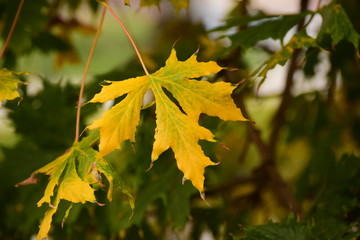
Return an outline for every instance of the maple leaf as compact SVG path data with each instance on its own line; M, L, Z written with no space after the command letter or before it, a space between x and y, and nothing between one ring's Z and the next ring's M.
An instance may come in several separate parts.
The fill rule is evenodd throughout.
M221 82L211 83L204 81L198 81L193 79L216 73L223 69L214 62L197 62L195 54L185 61L179 61L176 56L176 51L173 49L164 67L152 74L129 79L122 81L106 81L111 84L103 86L101 92L95 95L89 102L105 102L121 96L127 95L122 101L104 113L102 117L94 121L88 128L93 129L100 128L100 136L99 155L103 156L121 147L121 143L126 140L135 141L136 128L139 122L143 96L147 90L151 89L154 94L156 103L156 123L155 140L152 153L152 161L157 160L160 154L170 148L174 151L178 167L184 174L184 178L192 181L193 185L201 192L203 191L204 177L204 168L214 164L203 152L199 144L199 140L215 141L211 132L197 123L200 113L219 117L224 120L246 120L231 98L231 94L234 88L230 83ZM172 94L180 105L181 109L165 94L164 88Z
M292 36L292 37L286 45L272 55L269 60L268 60L256 70L254 71L253 75L257 74L260 78L261 77L263 81L266 78L268 71L274 68L279 64L279 65L284 66L286 63L291 57L292 56L295 49L300 49L306 47L315 47L317 46L316 41L315 39L307 35L305 31L301 31Z
M311 13L307 11L305 11L298 14L277 16L276 15L264 16L263 15L257 16L246 17L236 18L232 18L228 19L226 24L211 31L219 31L226 30L230 28L248 25L247 27L241 30L236 33L229 36L229 37L232 42L232 46L229 48L234 48L239 46L245 49L249 48L256 45L259 41L271 38L275 40L279 39L282 42L285 36L289 31L292 28L308 15Z
M20 97L20 95L17 90L18 88L18 84L23 82L14 76L17 75L24 75L29 73L21 72L14 72L9 70L5 68L2 69L0 69L0 102L4 101L5 100L12 100L18 97Z
M318 39L320 42L324 39L326 34L330 35L332 39L332 45L334 46L342 40L344 39L353 44L357 51L359 49L360 35L355 29L352 23L343 7L339 4L334 1L320 9L319 13L320 13L323 19L323 23L319 32Z
M44 195L37 204L39 208L44 203L48 203L51 208L47 211L41 224L37 239L43 239L48 237L48 233L52 222L52 217L57 211L58 206L61 200L66 200L75 203L96 202L93 186L99 184L103 185L101 181L101 173L103 173L110 183L107 196L110 202L112 199L112 189L114 183L121 188L123 192L130 197L130 204L133 209L133 204L131 196L114 170L105 160L97 157L98 152L90 147L94 142L98 140L98 131L94 131L80 142L76 143L65 153L43 167L33 172L29 178L15 186L25 185L37 182L36 175L42 173L50 176L50 180L45 190ZM71 207L71 205L65 216L66 217Z

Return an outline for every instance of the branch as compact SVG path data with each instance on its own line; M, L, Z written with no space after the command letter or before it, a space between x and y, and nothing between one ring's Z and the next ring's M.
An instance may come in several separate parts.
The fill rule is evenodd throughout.
M264 178L269 180L269 183L268 183L281 203L288 209L293 212L295 216L299 219L301 218L302 214L301 208L287 184L282 177L276 167L275 162L275 153L272 149L272 144L267 144L261 136L260 130L252 123L248 123L247 127L249 132L250 137L253 142L258 149L262 159L263 163L256 172L260 173L264 173L266 177ZM245 104L241 96L237 95L237 102L242 111L243 114L246 118L251 119L249 115ZM259 177L263 174L258 174Z
M78 142L79 140L81 111L83 94L85 85L85 83L90 65L93 55L100 33L103 23L106 11L106 8L104 8L97 28L96 34L93 41L89 54L82 78L81 83L79 94L77 109L76 119L76 123L75 136L74 143Z
M291 102L292 97L291 90L293 86L294 76L295 71L296 73L298 63L298 59L300 54L302 50L300 49L295 49L290 60L290 65L287 73L285 86L283 91L282 96L281 102L277 111L273 118L272 123L273 121L273 126L271 134L269 139L269 143L272 151L276 151L276 144L281 130L285 122L285 114ZM301 0L300 5L300 12L307 10L309 0ZM297 32L304 27L304 20L301 20L297 26Z
M264 183L268 184L271 189L281 204L294 213L297 218L301 218L302 213L301 208L287 184L278 171L275 164L275 149L278 141L277 136L275 142L268 143L262 138L260 130L252 123L247 123L247 128L250 140L254 143L257 148L262 160L262 165L256 170L254 172L253 180L257 185L259 190L263 187ZM241 68L242 64L241 64L239 56L241 53L241 49L237 48L225 59L223 59L223 63L235 64L237 68ZM234 99L238 106L241 110L245 118L251 119L243 100L242 96L236 92L234 92ZM287 80L287 85L284 91L287 99L291 98L292 77L294 72L289 72ZM240 76L235 73L237 72L227 72L224 76L228 82L238 82ZM279 111L283 116L283 112L287 107L283 101L283 110ZM277 134L282 125L281 124L275 132ZM296 63L297 56L295 56L293 62ZM296 65L291 69L295 70Z
M285 122L285 115L286 111L290 105L291 104L292 96L291 91L293 84L293 80L294 74L297 68L297 62L299 55L301 51L300 49L296 49L293 54L290 60L290 65L287 73L285 86L282 95L281 102L275 115L274 116L272 121L273 125L272 131L269 139L269 143L272 147L273 151L277 150L276 149L275 147L277 143L280 132Z
M14 19L11 27L4 44L1 50L0 55L0 59L2 58L5 51L9 43L11 38L17 22L23 5L24 1L25 0L20 0L20 2Z
M113 10L107 3L102 1L97 1L106 7L114 17L116 20L118 22L125 33L133 47L139 60L146 75L150 75L146 67L139 51L135 43L130 34L120 19Z

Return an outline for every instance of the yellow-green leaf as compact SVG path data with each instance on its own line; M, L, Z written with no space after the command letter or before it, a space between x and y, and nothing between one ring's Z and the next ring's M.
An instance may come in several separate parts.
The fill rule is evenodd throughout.
M135 133L140 117L140 113L143 96L148 88L147 77L141 77L139 78L131 79L127 81L115 82L107 87L104 87L102 92L94 97L90 102L103 102L128 93L124 100L109 110L105 112L101 118L93 122L88 128L93 129L100 128L101 137L100 146L100 156L103 156L120 147L121 142L126 140L135 141Z
M94 191L90 186L89 182L86 182L81 179L77 173L75 163L75 161L70 161L66 164L68 164L66 173L63 180L59 186L58 193L60 197L61 195L61 199L67 200L74 203L78 203L79 202L84 203L87 201L92 202L96 200L94 195Z
M284 66L286 63L291 57L292 56L295 49L300 49L306 47L313 47L317 46L316 41L315 39L307 35L305 31L301 31L292 36L292 37L286 45L278 51L273 54L270 59L269 59L252 74L256 74L264 80L266 78L268 71L269 71L274 68L279 64L279 65Z
M18 84L22 81L15 77L15 75L23 75L28 73L18 72L14 72L9 70L5 68L2 69L0 69L0 102L6 100L12 100L18 97L20 97L20 95L17 90L18 88Z
M63 173L68 161L74 161L73 156L72 158L73 152L74 151L69 151L71 152L66 153L43 167L35 171L32 175L35 175L39 173L43 173L51 176L50 180L45 190L44 195L37 204L39 206L46 202L50 204L51 204L51 198L54 194L54 191L55 187L61 183L60 178ZM66 174L65 176L62 178L66 178ZM61 195L60 198L62 197Z
M41 223L39 227L39 230L36 240L40 240L47 239L48 237L48 232L50 231L52 219L53 215L56 213L59 201L57 198L55 203L53 207L48 210L47 210Z
M214 164L203 152L199 144L199 140L215 141L211 132L198 124L199 114L204 113L211 116L216 116L224 120L242 121L246 120L231 98L231 94L234 88L229 83L219 82L211 84L205 81L199 81L193 79L218 73L222 68L214 62L197 62L195 54L185 61L178 61L175 50L173 49L164 67L153 74L129 79L122 81L108 81L109 85L105 85L102 89L90 102L104 102L127 94L125 98L119 103L103 114L103 116L88 127L90 129L100 128L100 156L104 156L114 150L121 148L121 143L126 140L135 141L135 133L139 120L143 96L149 88L155 94L157 123L152 156L152 161L157 160L160 154L170 148L174 151L178 167L184 174L185 178L191 180L193 184L199 191L203 192L204 174L204 167ZM170 92L176 99L185 113L168 97L164 89Z
M45 202L52 204L51 199L55 192L55 187L58 186L56 192L60 200L62 199L67 200L71 202L77 203L79 202L84 203L87 201L92 202L96 201L94 194L94 190L90 187L89 183L81 179L78 174L76 168L76 163L78 156L82 153L71 147L71 150L58 158L52 162L37 170L34 174L43 173L51 176L50 180L46 188L44 195L40 201L38 202L38 206L40 206Z
M101 172L105 175L109 182L108 199L112 201L112 190L114 183L129 197L131 207L133 208L133 201L131 196L119 177L109 164L105 160L97 157L98 153L91 146L99 137L98 131L92 131L89 135L80 142L76 143L64 154L43 167L33 172L30 178L16 185L19 186L37 182L34 177L40 173L50 175L50 180L46 188L43 196L38 203L38 207L47 202L51 208L47 211L41 224L37 239L41 239L46 238L51 225L52 217L56 212L58 205L61 200L66 200L75 203L96 202L93 186L96 186L99 182L101 186L105 185L101 181ZM70 212L70 207L65 215L65 219Z
M340 42L341 40L345 40L353 44L357 51L359 49L360 35L356 30L343 7L338 3L336 1L332 1L331 3L321 8L319 11L323 19L322 25L319 33L317 38L319 42L323 42L326 35L330 35L332 39L332 45L334 46Z

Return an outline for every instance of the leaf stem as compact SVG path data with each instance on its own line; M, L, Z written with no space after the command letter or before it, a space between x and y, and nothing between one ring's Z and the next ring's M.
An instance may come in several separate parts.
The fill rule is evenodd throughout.
M0 55L0 59L2 58L5 51L9 43L15 27L19 17L24 1L25 0L20 0L19 6L18 6L16 14L11 27L4 44L1 50Z
M122 22L110 6L105 2L99 1L99 2L107 8L111 13L120 25L131 43L136 53L139 60L146 75L149 75L149 73L140 54L138 49L135 43L130 34L127 30L123 23Z
M104 8L101 15L100 21L97 28L96 34L92 43L92 44L87 60L83 74L80 88L78 101L76 119L76 123L75 136L74 143L78 142L79 141L80 125L81 109L82 105L82 101L85 84L86 79L93 55L100 33L103 23L106 11L106 8Z

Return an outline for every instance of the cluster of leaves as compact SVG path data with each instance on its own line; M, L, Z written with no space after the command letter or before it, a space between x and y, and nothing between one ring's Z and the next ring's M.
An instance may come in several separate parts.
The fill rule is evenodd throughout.
M241 18L232 18L228 19L225 25L213 30L215 31L226 30L235 27L242 27L248 24L252 26L247 28L229 36L229 38L232 42L231 48L241 47L242 49L246 49L253 47L261 41L267 39L280 40L282 45L280 49L273 54L265 63L252 73L252 75L261 77L264 81L268 71L272 69L278 64L282 66L286 64L293 54L294 50L299 49L307 48L309 52L315 49L326 49L330 50L340 42L340 40L347 41L355 47L357 52L359 48L360 35L355 30L350 20L342 6L333 0L331 3L313 12L307 11L292 15L274 16L260 16ZM322 15L322 23L318 34L316 38L310 37L306 32L306 28L296 32L285 45L284 38L289 31L301 22L307 17L311 17L307 24L308 25L316 14Z
M22 11L26 13L19 21L4 57L0 74L0 101L8 100L5 105L20 140L12 146L1 146L2 154L0 177L4 187L1 193L2 216L0 234L5 239L28 238L35 233L41 216L34 203L46 211L37 238L42 239L51 236L55 239L94 239L98 237L117 239L169 239L173 233L182 239L199 239L208 229L216 239L354 239L360 235L359 224L360 159L356 154L360 146L359 135L360 117L355 109L360 101L357 91L360 87L358 61L360 35L355 28L358 19L350 14L349 8L360 9L359 5L350 0L340 3L333 1L315 11L303 11L298 14L277 16L262 14L248 16L247 1L240 2L225 24L213 31L223 32L231 41L231 46L227 48L212 42L202 27L185 20L166 21L157 34L157 43L148 59L155 59L152 69L154 73L141 76L141 69L135 68L132 60L124 72L117 69L97 78L92 85L88 85L85 94L90 103L103 103L113 99L116 104L85 128L89 130L79 142L72 143L72 138L78 89L70 85L62 86L43 79L43 90L33 96L27 94L28 90L17 77L28 73L6 70L16 68L18 59L25 54L30 54L37 49L46 53L55 52L70 61L76 54L68 31L92 28L82 24L71 14L70 21L62 19L61 8L68 7L75 14L82 1L48 1L36 0L33 5L25 2ZM258 77L263 81L267 80L268 72L278 65L284 66L289 61L294 63L289 67L285 91L277 97L281 101L279 108L269 107L266 111L246 108L254 100L253 80ZM295 95L289 90L295 81L294 72L303 72L305 76L314 76L323 56L330 59L330 68L324 89ZM247 60L243 53L249 49L262 49L262 40L271 39L280 40L280 48L274 50L262 65L247 69ZM2 35L5 40L16 8L14 1L0 0L0 19L4 24ZM171 46L180 34L182 39L176 46L179 56L186 56L201 43L201 51L180 62L174 48L169 57L163 46ZM307 27L318 13L323 19L315 38L307 34ZM200 197L204 198L204 168L222 161L220 167L207 169L206 194L210 207ZM87 104L82 112L82 120L92 116L99 105ZM215 58L224 65L244 69L241 71L228 71L207 58ZM144 95L150 90L154 95L154 104L143 105ZM189 1L171 1L176 11L188 7ZM140 6L160 5L161 0L141 0ZM274 114L273 120L264 124L261 116ZM246 121L245 116L258 124L219 121ZM106 80L100 88L96 83L105 79L127 79L122 81ZM97 12L99 4L89 1L92 11ZM301 170L287 178L287 173L300 166ZM19 185L37 184L18 189L12 187L17 181ZM24 99L19 106L13 100L21 95ZM34 171L31 177L20 183L27 173ZM50 175L47 186L43 175ZM341 81L335 78L337 72L341 73ZM130 206L122 199L124 195L130 202ZM342 154L351 150L355 155ZM25 19L34 13L35 19ZM237 107L242 107L245 118ZM125 4L130 5L132 1L124 0ZM112 200L116 203L102 205ZM166 58L165 67L160 67ZM269 218L278 220L268 222Z
M36 182L35 177L38 173L44 173L51 176L43 197L38 203L39 207L46 201L52 209L47 211L40 227L38 239L46 238L49 230L53 215L57 210L60 200L65 200L75 203L96 202L93 186L101 182L100 175L104 174L109 181L108 198L111 202L113 178L118 178L114 171L102 157L117 149L126 140L135 141L135 131L139 121L142 102L145 92L150 88L154 94L156 100L156 129L155 140L152 155L152 161L157 160L160 155L170 147L173 151L179 168L184 174L183 180L189 179L198 190L203 194L204 176L204 167L215 164L205 156L198 142L203 139L210 141L215 141L211 132L197 123L201 112L228 120L246 120L233 102L230 96L233 89L230 84L221 82L213 84L190 79L217 73L221 69L215 62L199 63L194 55L184 62L178 61L175 50L173 50L165 66L153 74L117 82L106 82L112 84L103 86L102 91L96 95L90 102L105 102L127 94L123 100L106 112L103 116L88 127L90 129L100 129L100 141L98 153L90 147L98 139L94 133L90 132L90 136L75 144L64 154L45 166L35 171L30 178L17 185L22 185ZM185 114L170 100L162 88L166 88L178 101Z
M121 180L116 174L115 170L103 159L97 158L97 152L90 147L98 138L98 133L92 132L89 136L85 138L80 142L76 143L62 155L53 161L37 170L30 177L16 186L37 182L36 174L43 173L51 176L43 197L38 201L37 205L40 206L44 203L48 203L51 209L46 212L41 224L38 236L39 239L47 238L50 225L52 221L52 217L57 210L61 199L74 203L96 202L93 188L100 187L103 183L101 178L101 174L105 175L109 182L109 187L107 197L109 201L112 201L112 192L114 181L130 198L131 196L125 188ZM63 219L65 219L73 205L70 205Z
M198 141L204 139L215 142L214 137L209 130L197 124L201 112L221 117L225 120L246 120L233 102L230 96L233 89L229 83L214 83L200 82L192 79L216 73L222 69L215 62L199 63L194 55L186 61L182 62L177 59L175 50L173 50L164 68L150 75L117 82L107 82L112 84L105 87L89 102L105 102L121 96L127 94L121 102L105 113L103 117L90 125L89 129L100 129L100 137L99 154L91 147L98 138L93 132L79 143L75 142L65 153L50 163L37 170L27 179L15 186L20 186L38 182L35 176L41 172L51 177L44 194L37 205L41 206L44 202L48 203L51 209L46 212L41 224L37 239L47 238L53 215L57 212L61 199L74 203L96 202L93 188L102 183L101 174L105 175L109 182L108 199L112 201L112 187L114 178L119 179L115 172L102 157L119 148L121 143L126 140L135 141L135 133L140 117L140 111L142 104L142 100L147 90L151 89L155 96L156 102L157 124L152 161L158 160L159 155L169 148L173 148L178 167L184 174L183 180L189 179L201 193L203 198L204 172L204 167L214 164L202 151ZM13 85L11 89L4 89L3 100L12 100L16 89ZM182 113L179 108L166 94L163 89L165 87L179 102L181 107L186 114ZM4 80L13 80L11 77L13 73L5 69ZM72 206L71 204L63 217L66 219ZM122 190L126 193L130 196L127 190ZM121 183L119 187L125 187ZM16 85L17 81L11 84Z
M87 128L92 129L100 128L100 156L106 155L119 147L124 140L135 141L135 131L140 118L140 111L144 95L147 90L151 89L154 94L156 103L156 127L155 140L151 160L156 161L160 155L169 148L173 150L179 168L184 174L184 179L191 180L193 184L199 191L203 193L204 177L204 167L214 164L203 152L198 144L199 140L215 141L212 132L198 124L198 120L201 113L205 113L210 116L217 116L225 120L246 120L233 102L230 96L234 88L229 83L219 82L212 84L208 82L193 80L196 78L216 73L222 69L214 62L198 63L195 54L185 61L178 61L175 50L173 50L164 67L153 74L117 82L106 82L112 84L103 86L102 91L96 95L90 102L105 102L121 96L127 94L125 98ZM163 88L172 94L179 103L184 114L166 94Z

